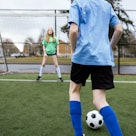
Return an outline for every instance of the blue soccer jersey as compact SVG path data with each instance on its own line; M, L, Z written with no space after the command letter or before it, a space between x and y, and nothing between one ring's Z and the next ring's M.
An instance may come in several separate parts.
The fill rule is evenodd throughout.
M72 56L72 62L79 64L86 65L99 65L103 66L105 65L114 66L114 60L112 52L112 48L108 37L109 29L109 25L114 26L120 23L120 22L111 5L111 4L104 0L74 0L74 1L71 6L69 16L68 24L74 23L78 25L79 29L78 37L75 50Z

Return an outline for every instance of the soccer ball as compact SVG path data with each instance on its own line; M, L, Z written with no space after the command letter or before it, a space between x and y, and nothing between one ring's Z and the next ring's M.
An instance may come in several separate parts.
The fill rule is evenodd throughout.
M97 110L91 110L93 111L89 111L86 116L86 122L88 126L92 129L97 129L102 127L103 123L104 123L103 118Z

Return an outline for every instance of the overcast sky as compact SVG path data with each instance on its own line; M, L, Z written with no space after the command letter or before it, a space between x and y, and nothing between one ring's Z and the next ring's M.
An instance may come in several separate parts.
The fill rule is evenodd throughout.
M122 0L121 5L122 3L122 7L126 10L136 10L136 0ZM134 22L134 23L136 27L136 11L127 11L128 14L131 20Z
M124 8L127 9L132 9L136 10L136 0L122 0L122 2L121 2Z
M12 36L12 40L15 42L16 40L16 42L24 40L25 38L29 36L30 36L31 38L32 34L36 34L34 36L38 38L37 36L38 36L42 28L45 28L46 30L45 26L53 26L54 28L54 18L50 18L47 22L47 19L45 18L30 18L32 17L26 18L12 18L0 17L0 32L1 32L3 37L11 38ZM70 5L70 0L0 0L0 9L69 9ZM122 2L121 3L124 9L131 9L136 10L136 0L122 0ZM57 29L61 29L59 28L64 25L67 21L66 18L62 20L61 19L63 18L59 19L57 26ZM129 16L130 14L130 19L132 19L135 23L136 25L136 18L135 16L136 12L128 12ZM60 32L57 32L57 36L60 38L64 39L64 41L67 41L66 35L62 35L64 34ZM22 50L22 46L21 45L17 45L21 48L19 49ZM17 32L18 30L18 34Z
M6 8L10 8L14 9L15 8L19 9L21 8L30 9L34 8L32 9L69 9L70 4L70 0L0 0L1 1L0 4L0 9Z

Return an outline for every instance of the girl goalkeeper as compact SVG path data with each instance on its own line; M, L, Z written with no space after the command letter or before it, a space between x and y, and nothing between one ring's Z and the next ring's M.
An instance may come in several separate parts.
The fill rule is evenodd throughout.
M59 81L63 82L63 81L60 70L58 63L57 56L58 51L56 50L60 49L58 47L59 42L57 38L54 36L54 32L52 28L49 28L46 34L45 38L42 42L43 48L43 56L42 65L41 65L38 77L35 79L38 81L40 80L43 74L44 70L44 68L48 59L49 56L51 56L53 60L54 66L55 66Z

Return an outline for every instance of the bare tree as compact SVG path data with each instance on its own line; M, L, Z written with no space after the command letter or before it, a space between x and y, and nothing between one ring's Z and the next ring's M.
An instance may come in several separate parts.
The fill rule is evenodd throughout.
M121 0L107 0L113 7L113 8L121 21L124 27L123 30L123 34L121 39L120 42L126 44L126 46L128 42L129 42L127 37L129 36L130 32L131 32L130 27L134 29L135 32L135 27L132 20L131 21L126 11L123 9L122 8L121 3L120 5ZM67 24L63 26L62 25L61 30L62 32L67 33L67 36L69 31L67 25ZM114 28L110 27L109 36L110 39L113 33L113 29ZM75 0L71 0L71 4L73 1Z
M38 39L38 44L36 45L37 49L37 55L42 55L43 51L42 46L42 42L45 36L45 31L44 27L41 31L41 32Z
M29 37L25 40L24 48L23 52L29 55L29 56L34 55L35 50L34 43L34 42L33 38Z
M135 27L133 21L131 20L130 19L127 13L123 8L122 10L122 5L120 4L121 0L107 0L113 7L113 8L121 21L124 27L123 30L123 34L121 39L120 42L126 44L126 46L129 41L127 39L129 38L126 38L130 36L129 35L131 32L130 27L132 27L135 32ZM109 37L111 37L113 32L113 30L110 26L110 30Z
M20 50L16 47L11 39L4 39L3 42L5 55L8 56L9 56L13 53L18 53L19 51Z

